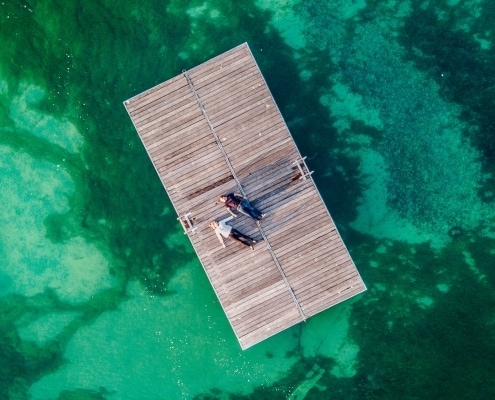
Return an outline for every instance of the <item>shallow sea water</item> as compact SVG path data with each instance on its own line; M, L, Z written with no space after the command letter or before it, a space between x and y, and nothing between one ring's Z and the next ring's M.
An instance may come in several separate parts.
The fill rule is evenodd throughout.
M266 0L234 2L215 0L86 1L0 1L0 204L0 399L48 400L131 399L495 399L495 61L495 3L487 0L304 0ZM368 291L242 352L231 329L121 102L243 42L248 42L301 152L305 155L319 189L367 285Z

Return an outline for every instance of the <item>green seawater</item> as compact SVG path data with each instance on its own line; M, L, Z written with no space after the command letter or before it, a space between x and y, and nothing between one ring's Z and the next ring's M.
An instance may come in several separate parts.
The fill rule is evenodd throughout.
M495 3L489 0L200 0L109 1L105 0L2 0L0 12L0 400L179 399L209 400L304 399L494 399L495 391ZM242 351L121 102L243 42L248 42L298 146L307 159L317 185L369 290L253 347Z

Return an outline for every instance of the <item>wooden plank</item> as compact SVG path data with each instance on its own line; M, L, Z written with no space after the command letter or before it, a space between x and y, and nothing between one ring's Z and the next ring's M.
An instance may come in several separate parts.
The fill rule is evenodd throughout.
M266 125L261 125L259 129L254 130L247 129L238 131L237 136L230 135L231 137L219 134L219 136L225 149L228 153L230 158L241 156L246 147L256 148L260 149L272 145L276 142L287 139L291 140L283 124L279 123L272 119L272 121L267 121Z
M231 104L227 112L221 112L224 110L219 110L217 115L210 119L214 127L219 126L223 124L248 112L253 112L254 109L259 107L264 108L268 108L272 105L269 104L270 96L264 96L260 97L256 92L252 97L250 97L251 102L244 102L241 104Z
M239 328L237 333L240 335L246 334L257 329L264 324L268 322L282 313L286 314L290 314L295 317L298 322L302 320L302 318L295 307L291 297L284 292L280 291L276 291L272 297L268 299L256 299L256 305L236 314L229 313L230 318L234 320L236 324Z
M140 114L137 114L136 118L133 120L136 127L143 132L147 129L149 125L160 123L163 121L174 120L177 116L176 112L186 112L189 110L197 111L197 103L193 93L191 92L190 88L185 87L178 93L176 93L176 98L169 99L165 102L162 98L158 104L154 104L148 108L144 109Z
M264 106L253 107L249 113L244 113L236 118L228 119L223 123L214 125L214 129L218 132L219 136L226 134L230 134L234 137L238 137L237 133L243 131L248 128L255 128L258 126L258 122L263 123L267 120L284 123L280 120L280 116L275 107L268 107Z
M280 163L276 165L269 165L260 173L251 173L241 180L244 189L250 201L256 201L256 199L272 191L281 185L286 186L290 185L297 177L294 169L290 166L290 162L286 162L285 165Z
M204 186L196 184L198 179L209 179L211 183L223 178L230 179L231 173L222 159L218 157L219 158L214 158L208 159L209 162L208 167L204 167L200 166L196 168L189 168L182 174L178 174L178 171L172 171L168 174L164 171L160 171L163 179L168 179L173 186L176 193L180 193L183 198L187 197L201 189Z
M339 241L335 240L332 243L326 246L322 246L320 242L316 241L308 246L300 248L295 248L292 252L278 258L287 274L296 273L300 272L299 268L304 268L311 264L313 271L321 270L325 270L326 266L324 263L325 259L336 257L346 250Z
M194 153L184 154L180 162L175 165L173 169L165 168L160 169L159 172L165 177L172 179L187 177L189 175L196 174L200 172L215 168L219 166L224 169L228 168L224 158L221 153L215 145L214 142L210 153Z
M176 147L181 145L182 139L187 138L192 135L193 136L199 131L204 132L202 131L210 132L210 131L202 117L203 116L197 115L182 126L168 127L163 127L159 130L149 137L141 137L143 143L146 147L154 145L161 145L164 141L170 144L170 148Z
M287 239L281 240L274 239L272 234L270 241L277 247L277 255L282 256L288 252L295 246L303 246L315 240L320 238L328 233L329 229L327 221L319 221L314 227L312 226L305 225L303 229L298 231L297 237L297 241L292 241L291 243L287 243Z
M233 126L243 123L241 122L247 118L256 118L257 115L261 115L265 113L276 111L276 108L270 105L265 102L259 102L252 105L248 111L246 112L228 115L227 113L223 118L220 118L212 122L213 126L215 130L221 129L225 129L227 131L235 132L237 128L229 128L229 124Z
M299 299L302 301L308 298L314 297L315 293L319 293L324 292L351 281L358 277L357 272L353 266L353 265L346 261L341 267L338 272L334 272L330 275L326 275L323 279L314 280L314 277L308 276L304 279L294 284L294 287L298 294Z
M314 198L314 192L310 190L304 189L297 193L297 200L292 197L281 199L274 203L276 213L267 213L266 222L264 225L265 233L270 235L270 236L274 241L287 230L300 223L319 218L323 218L325 215L325 211L315 210L315 214L308 210L307 202ZM267 203L264 208L271 209ZM308 219L308 213L312 214L310 215Z
M153 158L156 168L159 169L162 167L166 168L170 168L181 165L188 162L187 157L196 158L200 155L197 153L213 152L218 146L215 140L210 135L207 135L196 138L190 141L185 141L181 147L170 149L164 143L162 147L156 149L156 155L150 154Z
M243 324L237 331L240 336L254 331L260 328L264 328L271 322L285 312L290 315L292 320L295 316L293 303L284 296L281 297L276 299L277 301L263 306L257 309L255 313L251 313L248 318L243 319ZM298 317L299 321L303 318Z
M263 148L263 151L258 150L258 152L256 152L257 147L247 148L243 153L238 156L234 156L229 159L235 170L236 169L242 169L245 167L252 170L251 165L260 160L261 159L265 159L268 164L271 160L281 154L287 154L290 150L291 145L292 147L291 138L286 138L288 139L281 140Z
M165 132L169 131L189 125L203 118L201 110L197 108L196 103L188 102L181 107L175 110L172 116L169 114L161 115L157 118L138 127L140 130L142 139L151 140Z
M220 98L216 101L211 101L204 103L204 107L213 125L215 125L217 120L221 119L227 115L239 115L247 112L255 107L259 103L264 103L270 100L269 94L265 92L261 92L253 88L249 88L242 97L236 96L228 96Z
M147 105L145 110L140 110L140 112L135 114L135 116L133 120L136 126L141 126L152 121L156 118L162 116L166 116L173 117L172 113L177 109L189 103L196 103L190 88L187 84L179 89L173 92L173 94L166 97L159 98Z
M281 227L282 233L277 238L273 238L273 234L269 236L269 240L272 247L277 247L277 255L279 259L285 259L293 257L302 252L304 253L309 246L317 243L321 246L326 243L326 239L332 238L330 232L324 228L326 226L320 226L314 231L306 226L301 224L299 229L298 229L289 223L285 226ZM336 234L333 238L337 239Z
M236 80L234 79L225 81L222 87L214 88L216 90L203 91L203 93L199 92L201 101L207 110L209 116L220 111L227 111L226 106L233 103L248 102L255 96L261 97L262 96L266 97L267 93L258 89L262 82L258 75L258 79L254 82L249 80ZM226 93L222 96L222 92Z
M216 131L219 137L222 138L223 144L230 155L231 153L244 147L246 140L252 141L256 140L262 143L268 139L275 140L282 138L290 137L285 125L274 115L272 115L265 113L259 119L258 124L240 124L234 128L230 128L230 132L221 128L225 125L221 125L219 130L217 127ZM256 120L256 109L252 109L249 113L243 114L253 120Z
M226 282L231 276L240 274L242 275L251 273L261 267L265 268L265 272L269 269L277 270L270 253L266 250L266 244L262 242L262 238L260 235L256 235L258 242L254 247L254 254L251 249L247 252L235 242L228 239L224 241L228 246L223 250L212 229L210 236L212 245L217 247L218 251L210 256L217 267L217 271L222 274L222 282ZM239 269L238 267L233 270L231 263L234 262L238 265L242 265L242 260L248 258L250 259L254 257L255 259L250 263L246 263L247 267ZM228 247L233 246L243 250L233 254L232 251L234 250ZM238 228L242 229L243 233L255 236L251 232L247 232L246 229ZM224 262L228 272L224 272L222 265ZM258 265L265 261L266 265ZM204 237L208 238L208 234Z
M140 94L126 101L125 105L130 114L131 118L133 119L141 112L143 108L157 99L161 98L165 98L176 90L179 90L183 87L188 86L187 82L181 74Z
M273 284L283 282L280 274L274 274L270 276L264 276L263 279L259 279L251 284L248 284L234 291L233 289L228 292L229 296L229 301L226 303L233 303L241 301L246 301L246 297L247 298L255 294L256 298L256 303L258 303L260 298L259 294L263 292L266 288L271 286ZM293 303L292 305L294 308L295 306Z
M297 153L290 152L290 146L285 145L281 146L270 146L270 151L264 150L266 149L261 150L258 156L251 157L248 159L242 159L236 160L235 167L240 180L242 180L267 165L271 165L278 159L288 159L293 160L297 158Z
M238 315L244 314L249 312L253 307L254 301L259 300L257 304L261 304L273 298L278 296L282 296L287 298L291 297L283 281L278 281L271 285L271 286L264 289L262 294L253 294L244 298L243 301L237 302L231 302L224 307L225 311L234 317Z
M231 191L232 186L235 182L231 175L229 179L218 185L213 185L209 182L207 187L203 186L201 187L200 192L198 192L188 200L184 200L182 203L183 207L191 211L196 215L211 215L213 219L221 219L223 208L217 201L220 195ZM229 176L229 172L227 172L227 176Z
M241 282L246 277L252 276L255 277L258 273L262 273L266 276L270 275L274 272L279 272L272 257L261 237L259 237L261 243L257 243L252 251L230 240L226 240L226 248L222 248L212 230L203 239L210 241L210 249L212 249L209 254L208 260L214 269L211 273L222 285L227 284L234 290L236 287L236 282ZM232 262L235 262L236 268L232 268ZM246 264L246 268L239 267Z
M179 130L165 132L160 138L155 138L154 140L144 141L148 149L148 153L153 160L168 156L172 153L183 152L183 148L188 146L199 140L206 138L213 141L215 141L211 134L209 127L200 120Z
M214 141L214 137L212 137L210 128L202 121L197 121L179 130L166 132L162 134L160 139L157 138L153 141L145 141L145 143L148 147L148 152L150 156L154 160L161 157L170 155L170 153L184 152L183 148L199 140L206 139Z
M155 167L160 171L163 171L165 175L170 174L180 174L180 171L185 170L189 173L199 168L203 165L211 166L214 161L204 158L204 151L207 150L213 151L218 150L216 142L206 141L200 148L196 147L192 147L187 151L177 154L173 157L168 158L164 158L160 164ZM219 160L222 164L222 168L227 168L223 160Z
M178 214L189 213L195 230L189 237L242 348L247 348L301 321L300 306L308 317L362 292L366 288L311 178L303 180L293 162L301 157L266 85L248 46L243 44L187 72L193 86L189 86L186 77L182 74L126 101L125 106ZM229 215L218 201L219 195L242 190L254 206L267 214L260 224L243 215L229 222L239 231L259 241L252 250L226 239L226 248L222 247L208 223L213 220L219 220Z
M293 175L287 174L277 181L273 182L273 186L269 187L265 186L259 186L255 183L246 186L246 191L251 199L255 199L253 205L263 211L269 217L272 212L277 208L278 204L267 201L273 196L277 196L277 194L286 194L285 191L292 191L293 187L300 182L295 181ZM284 196L284 197L280 204L286 201L290 201L290 196Z
M209 182L207 187L194 185L194 178L189 179L189 184L186 183L182 185L183 182L177 183L173 188L173 193L177 194L181 199L181 205L185 209L190 211L192 209L199 203L200 205L198 197L216 190L223 188L228 184L233 181L233 179L230 171L221 169L213 174L208 175ZM213 202L209 205L212 207Z
M234 74L229 74L221 76L218 80L216 80L214 85L205 86L201 88L195 87L202 102L205 104L211 101L214 103L228 94L228 97L242 96L244 91L253 85L254 81L261 85L262 81L257 69L253 64L248 64L241 70L236 70Z
M272 245L277 247L277 253L279 257L290 256L294 253L294 249L305 247L309 244L314 243L318 238L318 242L325 243L327 239L331 238L331 231L327 225L327 221L318 221L314 226L310 226L301 223L299 226L289 223L270 236L270 242ZM333 238L337 239L336 234Z
M314 190L313 186L307 181L297 179L295 180L290 179L290 182L283 182L278 184L278 185L260 192L258 190L247 192L257 194L253 197L259 205L260 207L267 211L267 221L271 221L274 215L279 216L283 215L283 209L284 205L294 202L294 210L298 207L304 208L304 205L296 202L296 198L303 195L309 191Z
M182 125L176 122L171 122L158 127L151 131L149 136L145 136L145 134L141 137L143 142L145 146L152 144L160 140L164 137L169 137L169 140L174 140L183 137L188 131L191 132L191 129L200 129L204 126L204 122L202 120L202 115L198 113L199 114L191 115L187 116L183 121Z
M175 196L182 203L176 206L185 212L190 212L191 208L189 207L182 207L182 204L187 200L192 200L205 189L201 187L194 186L191 184L183 189L180 185L178 181L175 187L174 186L174 191L171 192L171 196ZM211 179L210 185L207 189L213 188L221 186L225 182L231 180L231 176L230 171L226 171L221 169L216 170L218 171L212 171L215 173L206 172L203 174L199 175L199 178L204 179ZM194 183L194 176L189 179L190 182Z
M280 256L284 255L288 251L295 246L303 246L310 242L315 240L323 235L330 234L335 228L328 224L327 220L322 218L325 214L322 210L314 216L322 217L320 219L313 222L310 215L306 213L301 213L296 216L286 224L275 230L271 231L270 242L275 246L276 246ZM297 235L293 236L293 240L288 244L286 234L290 234L292 225L297 228Z

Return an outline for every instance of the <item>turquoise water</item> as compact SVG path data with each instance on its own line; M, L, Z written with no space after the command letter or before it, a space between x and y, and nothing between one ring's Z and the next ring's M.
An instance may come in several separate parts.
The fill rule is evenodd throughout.
M80 400L93 399L495 399L495 103L495 3L488 0L339 0L179 1L4 1L0 3L0 204L0 399ZM126 113L122 101L243 42L248 42L300 149L315 172L313 176L368 287L368 291L243 352L238 343Z

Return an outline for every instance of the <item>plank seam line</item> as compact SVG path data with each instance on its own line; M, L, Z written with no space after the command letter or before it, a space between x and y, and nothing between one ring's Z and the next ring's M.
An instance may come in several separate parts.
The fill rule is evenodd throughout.
M246 194L236 174L234 169L222 144L207 114L203 104L201 101L192 81L187 71L183 69L183 73L195 98L210 129L216 141L219 148L223 155L241 194L246 198ZM273 250L259 221L257 223L260 232L282 277L303 320L306 321L305 315L285 274Z

